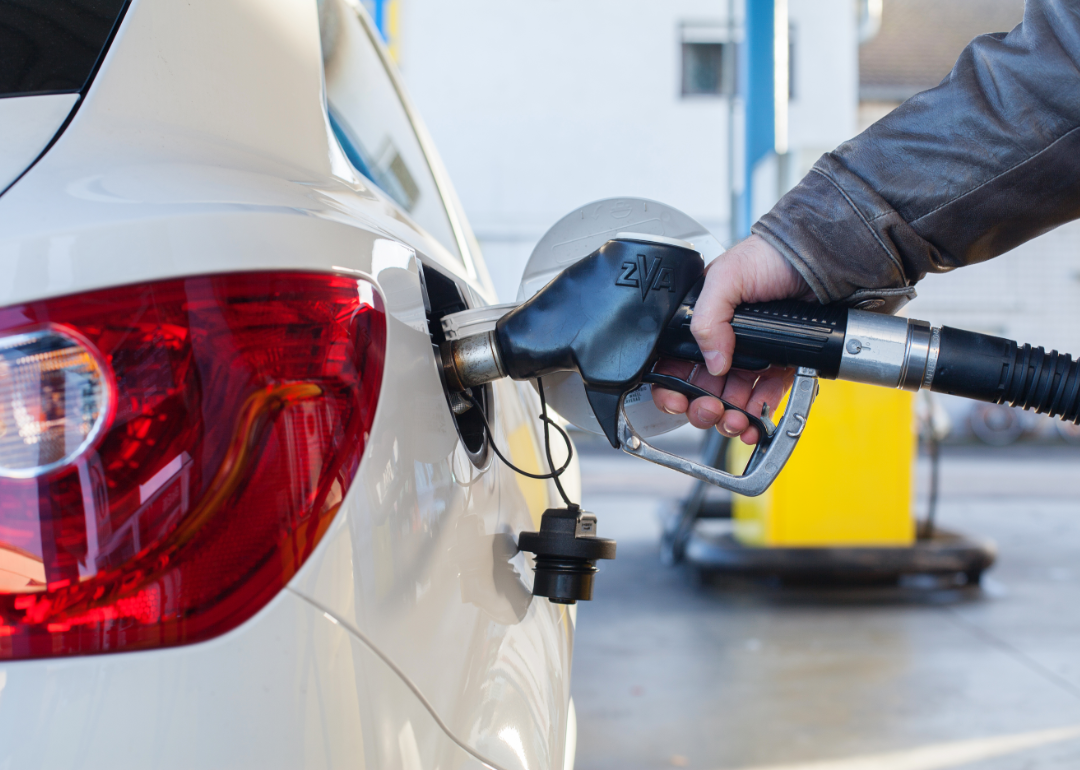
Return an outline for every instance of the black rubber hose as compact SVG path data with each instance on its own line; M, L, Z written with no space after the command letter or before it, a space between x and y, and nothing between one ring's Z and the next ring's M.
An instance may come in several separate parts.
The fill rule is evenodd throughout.
M1021 346L1011 340L942 326L940 333L940 350L930 389L935 392L946 393L976 400L1019 407L1080 424L1080 362L1072 360L1071 356L1025 344Z

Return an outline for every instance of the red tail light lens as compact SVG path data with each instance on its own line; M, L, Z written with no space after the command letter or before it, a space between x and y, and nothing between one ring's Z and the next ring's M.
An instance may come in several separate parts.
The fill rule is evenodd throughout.
M7 436L20 477L0 477L0 660L163 647L205 640L236 627L265 605L289 580L315 548L355 476L375 412L382 376L385 348L385 314L370 283L338 275L299 273L246 273L164 281L53 299L0 310L0 349L8 338L22 359L0 361L0 396L18 403L0 406L0 414L18 415L26 443L58 427L70 437L56 449L21 451L18 437ZM33 386L11 380L14 371L33 371L44 393L34 401L18 394ZM28 472L38 453L61 460ZM75 399L74 418L64 420L64 398ZM42 347L51 358L28 359ZM13 417L0 426L0 437L13 426Z

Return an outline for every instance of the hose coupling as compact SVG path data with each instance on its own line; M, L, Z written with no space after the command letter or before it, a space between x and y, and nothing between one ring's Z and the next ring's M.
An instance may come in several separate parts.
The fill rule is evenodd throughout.
M852 310L849 313L838 377L842 379L911 391L929 388L933 381L940 347L940 329L933 328L925 321Z

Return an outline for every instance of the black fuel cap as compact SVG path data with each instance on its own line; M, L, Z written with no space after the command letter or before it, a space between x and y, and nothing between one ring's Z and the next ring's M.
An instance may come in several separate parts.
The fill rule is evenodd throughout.
M518 548L535 554L533 596L545 596L554 603L573 604L579 600L590 600L594 577L597 571L594 563L599 559L615 559L616 541L596 537L596 516L583 511L576 504L564 508L547 509L542 517L540 531L519 533Z

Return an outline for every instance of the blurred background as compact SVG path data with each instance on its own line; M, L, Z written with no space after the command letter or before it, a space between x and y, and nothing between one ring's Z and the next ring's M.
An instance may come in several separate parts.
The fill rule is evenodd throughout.
M619 560L603 566L594 601L580 608L574 678L580 768L698 767L732 770L917 770L958 767L990 770L1080 767L1080 575L1079 435L1075 428L1003 407L939 398L932 402L827 388L815 409L815 429L770 497L752 504L696 488L688 479L616 454L593 436L579 433L586 508L599 513L601 535L619 538ZM514 301L522 268L537 240L557 219L588 201L621 195L655 199L682 209L731 244L824 154L946 75L966 43L979 34L1008 32L1024 18L1021 0L367 0L453 180L480 243L500 301ZM1059 228L993 261L923 281L907 315L1070 351L1080 351L1080 222ZM717 544L776 555L799 548L875 560L883 547L917 555L941 544L943 530L996 557L996 566L951 576L908 570L895 579L817 579L716 568ZM702 436L687 427L660 442L681 454L732 464L737 452L702 444Z

